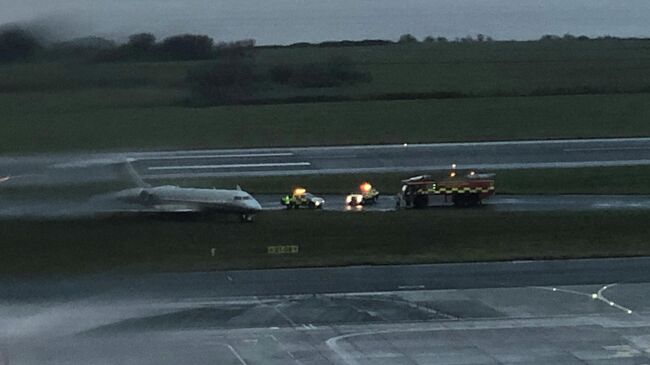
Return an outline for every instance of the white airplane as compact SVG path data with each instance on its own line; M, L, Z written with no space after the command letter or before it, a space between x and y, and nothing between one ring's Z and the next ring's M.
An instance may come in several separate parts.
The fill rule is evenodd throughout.
M185 188L171 185L157 186L152 186L142 180L129 161L123 164L129 177L137 187L122 190L108 195L110 197L139 207L136 211L169 213L196 212L237 214L245 221L252 221L255 214L261 211L262 207L257 200L238 186L234 189Z

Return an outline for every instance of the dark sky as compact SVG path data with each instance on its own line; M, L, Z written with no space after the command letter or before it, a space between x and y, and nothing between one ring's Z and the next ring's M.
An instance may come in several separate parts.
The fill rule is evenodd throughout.
M46 29L56 38L68 38L92 34L119 39L136 32L149 31L160 37L182 33L196 33L207 34L218 40L231 40L254 37L260 44L281 44L305 41L376 38L395 39L404 33L411 33L419 37L430 35L454 38L482 32L497 39L535 39L546 33L584 35L650 36L650 0L382 0L0 0L0 23L15 22L33 22L47 25Z

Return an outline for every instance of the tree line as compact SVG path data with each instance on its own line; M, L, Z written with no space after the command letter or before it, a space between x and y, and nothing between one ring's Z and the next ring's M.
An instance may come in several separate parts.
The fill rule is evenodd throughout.
M444 37L426 36L420 40L412 34L402 34L397 41L376 39L331 41L316 43L301 42L288 45L278 45L256 46L254 39L248 39L232 42L216 42L210 36L197 34L183 34L171 36L158 41L152 33L140 33L131 35L125 43L119 44L112 40L99 37L85 37L67 41L46 44L28 30L15 26L0 26L0 62L11 62L41 58L49 59L74 58L95 62L150 61L175 61L216 59L221 54L235 52L255 48L275 48L378 46L394 44L424 44L453 42L462 43L474 43L495 42L493 38L484 34L469 35L452 39ZM567 33L561 36L550 34L543 35L538 41L583 41L595 39L620 39L612 36L605 36L590 38L584 35L575 36ZM289 71L277 70L278 77ZM301 71L295 69L291 74L300 75Z
M85 37L67 41L46 44L28 30L18 27L0 28L0 62L11 62L35 59L81 58L87 61L96 62L145 61L171 61L204 60L217 58L221 53L239 52L243 49L255 47L255 41L251 39L242 40L234 42L216 42L210 37L206 35L184 34L171 36L158 41L152 33L140 33L129 36L127 42L119 44L113 41L99 37Z

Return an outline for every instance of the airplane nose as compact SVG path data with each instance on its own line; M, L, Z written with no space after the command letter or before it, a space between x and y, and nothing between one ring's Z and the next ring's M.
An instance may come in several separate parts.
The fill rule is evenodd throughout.
M253 199L248 202L248 205L252 210L257 211L261 211L262 209L261 205L260 204L257 200Z

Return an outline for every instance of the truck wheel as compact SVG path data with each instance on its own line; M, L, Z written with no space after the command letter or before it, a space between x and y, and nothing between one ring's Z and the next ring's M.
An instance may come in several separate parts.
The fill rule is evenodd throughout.
M429 205L429 199L428 195L416 195L413 204L416 209L420 209L425 208Z
M478 194L472 194L468 196L468 205L471 206L478 206L482 203Z
M454 194L452 197L452 201L455 207L466 207L467 205L467 198L465 194Z

